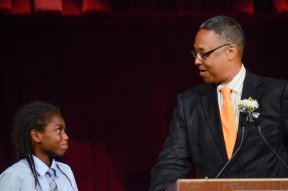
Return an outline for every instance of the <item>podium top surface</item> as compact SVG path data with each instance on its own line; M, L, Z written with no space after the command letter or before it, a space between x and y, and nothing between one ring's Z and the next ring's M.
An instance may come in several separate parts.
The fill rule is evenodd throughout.
M174 190L179 191L253 191L288 191L288 178L255 178L233 179L211 179L207 178L205 179L178 179L175 186Z
M284 181L288 181L288 178L224 178L217 178L219 179L211 178L205 178L203 179L178 179L177 182L248 182L246 181L253 182L253 181L255 182L272 181L280 182Z

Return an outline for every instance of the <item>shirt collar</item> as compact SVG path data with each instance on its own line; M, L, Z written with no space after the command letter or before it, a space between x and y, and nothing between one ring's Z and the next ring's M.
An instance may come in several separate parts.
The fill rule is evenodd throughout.
M34 165L35 163L35 168L37 172L40 176L44 176L48 170L49 168L45 163L35 156L33 154ZM52 168L55 176L56 176L56 170L57 168L55 160L53 158L52 163L50 168Z
M232 91L239 92L242 90L243 84L245 78L246 72L246 70L243 64L242 65L240 71L238 72L236 76L234 76L234 77L231 81L226 84L225 85L227 87L231 89ZM224 84L220 84L219 86L218 84L217 90L220 91L220 90L224 85Z

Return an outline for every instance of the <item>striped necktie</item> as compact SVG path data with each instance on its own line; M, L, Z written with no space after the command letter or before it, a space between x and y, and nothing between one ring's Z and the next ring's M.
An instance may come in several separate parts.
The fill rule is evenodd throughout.
M222 127L226 148L228 158L230 161L233 152L237 136L236 125L236 123L234 113L234 107L230 97L231 89L225 86L223 86L220 90L223 96L223 104L220 115L221 119Z
M57 191L57 186L55 181L55 177L53 169L49 168L47 172L47 173L49 176L48 180L49 186L49 191Z

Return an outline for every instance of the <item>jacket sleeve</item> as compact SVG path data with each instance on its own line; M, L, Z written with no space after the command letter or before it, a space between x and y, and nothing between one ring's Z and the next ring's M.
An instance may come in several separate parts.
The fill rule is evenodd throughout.
M154 167L151 172L151 178L150 191L162 191L166 189L166 187L175 182L179 178L185 178L191 169L191 157L187 139L187 128L185 120L183 104L181 97L181 95L178 95L177 100L177 105L174 110L172 119L169 126L169 134L165 142L164 148L160 154L158 163Z
M288 83L286 80L285 83L286 81L285 86L283 92L281 101L282 111L282 122L283 120L282 124L283 130L285 133L287 137L288 135Z

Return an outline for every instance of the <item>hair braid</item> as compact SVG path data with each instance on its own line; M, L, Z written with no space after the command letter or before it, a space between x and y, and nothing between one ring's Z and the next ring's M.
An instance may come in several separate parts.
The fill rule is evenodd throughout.
M39 102L32 102L20 108L17 112L14 119L14 128L16 135L16 150L17 160L26 159L28 163L32 173L35 180L35 188L37 191L37 183L42 191L41 186L39 182L38 177L33 158L34 153L34 149L31 142L31 130L34 129L41 131L48 122L51 117L50 114L54 113L61 114L59 108L47 103Z

